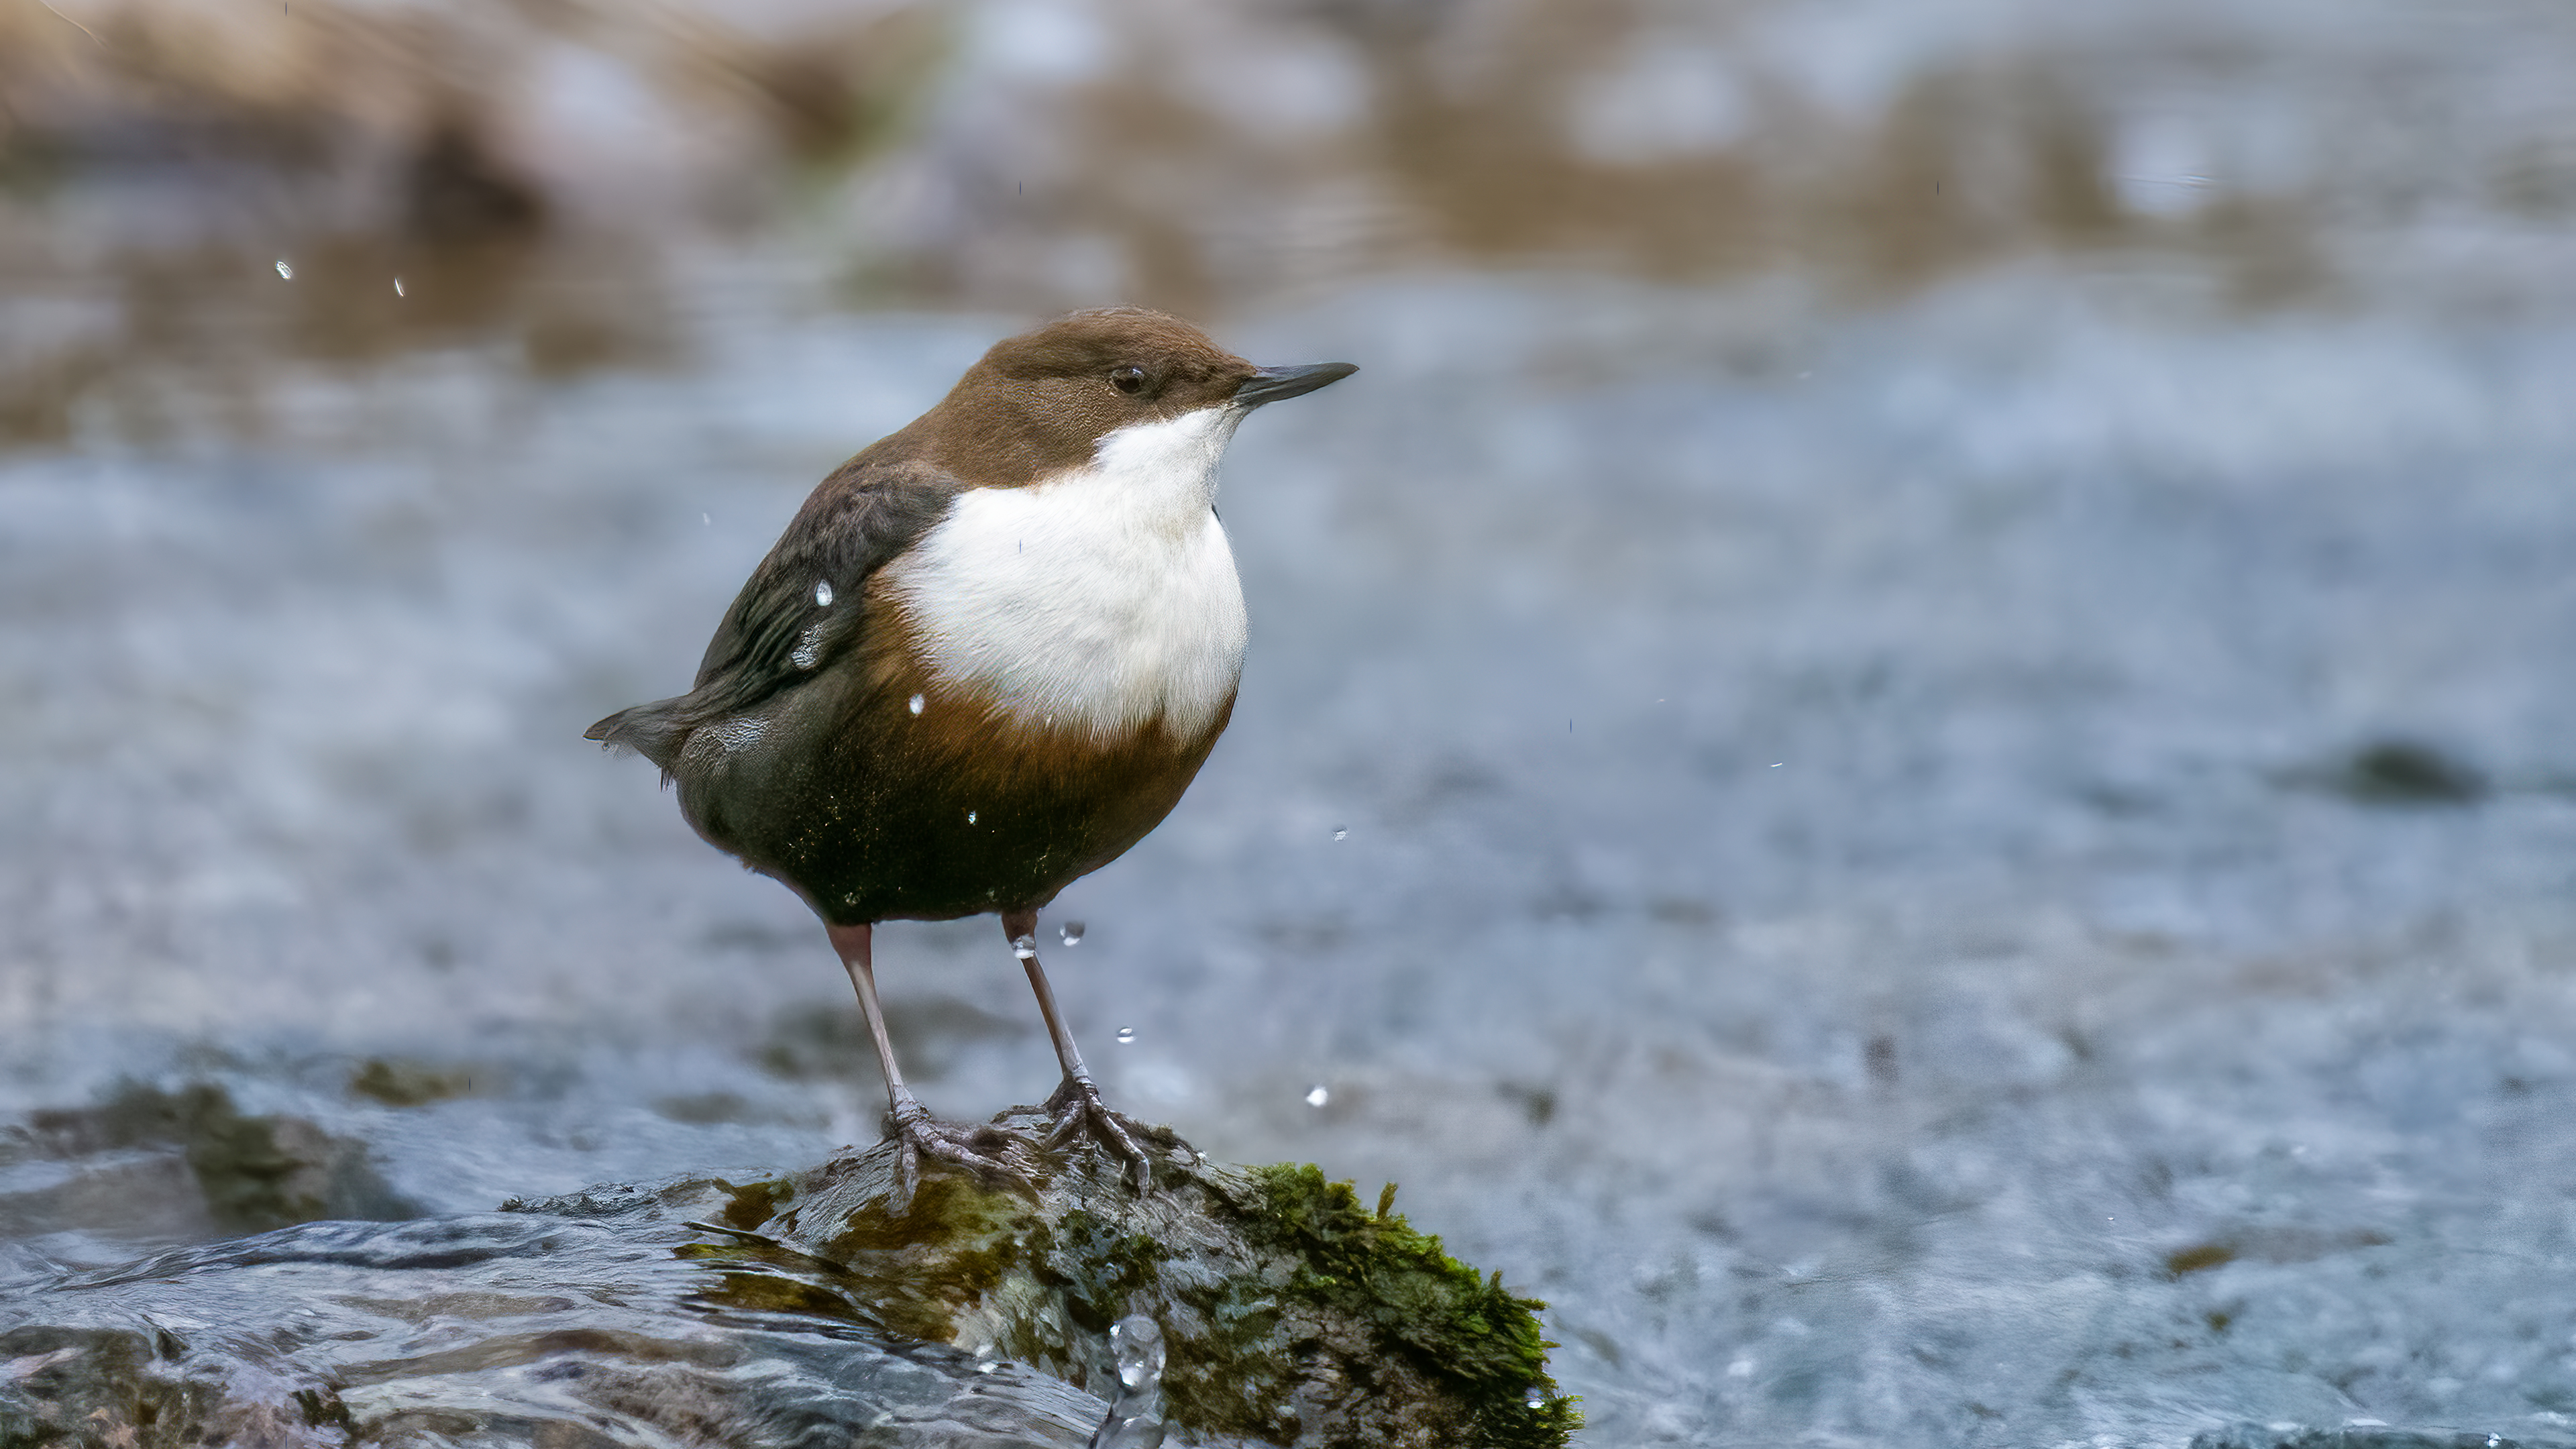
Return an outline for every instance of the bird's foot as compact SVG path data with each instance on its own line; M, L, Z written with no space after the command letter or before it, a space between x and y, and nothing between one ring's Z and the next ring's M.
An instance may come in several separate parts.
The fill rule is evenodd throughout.
M1002 1158L1012 1138L988 1126L964 1127L939 1121L916 1101L906 1100L889 1111L889 1134L899 1145L896 1209L907 1210L916 1193L923 1158L967 1170L987 1181L1036 1198L1038 1192L1027 1176Z
M1053 1119L1049 1142L1059 1145L1085 1133L1126 1160L1132 1167L1134 1180L1140 1194L1150 1188L1152 1180L1152 1159L1136 1140L1127 1120L1107 1107L1096 1085L1086 1076L1068 1076L1045 1104Z

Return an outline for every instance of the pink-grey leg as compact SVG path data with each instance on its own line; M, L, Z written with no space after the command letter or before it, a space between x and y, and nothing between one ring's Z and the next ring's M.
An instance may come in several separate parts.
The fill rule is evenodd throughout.
M891 1126L900 1145L899 1200L908 1204L918 1184L920 1158L926 1156L1026 1186L1021 1174L975 1146L971 1132L936 1121L907 1088L894 1057L874 979L872 965L872 925L839 926L827 924L827 932L856 990L887 1085Z
M1004 912L1001 917L1003 930L1024 967L1062 1067L1063 1081L1045 1104L1055 1118L1051 1137L1059 1142L1085 1130L1131 1163L1140 1192L1151 1186L1151 1159L1138 1145L1120 1117L1108 1108L1083 1063L1077 1047L1064 1023L1036 953L1037 916L1034 911Z

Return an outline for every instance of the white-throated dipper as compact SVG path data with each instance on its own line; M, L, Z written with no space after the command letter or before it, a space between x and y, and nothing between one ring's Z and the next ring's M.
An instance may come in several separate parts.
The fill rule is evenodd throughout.
M871 969L872 924L996 913L1032 985L1065 1076L1048 1103L1060 1137L1087 1128L1126 1156L1145 1186L1150 1165L1087 1074L1036 957L1036 916L1068 883L1122 855L1173 809L1231 717L1246 639L1245 610L1228 541L1213 508L1220 459L1238 424L1254 407L1310 392L1357 371L1344 363L1262 369L1221 349L1193 325L1157 312L1123 308L1076 313L995 345L930 412L846 461L815 489L723 616L688 694L619 711L586 737L639 751L676 782L684 817L704 839L793 888L822 919L858 994L885 1077L907 1195L923 1155L1006 1174L970 1132L934 1120L907 1089L893 1056Z

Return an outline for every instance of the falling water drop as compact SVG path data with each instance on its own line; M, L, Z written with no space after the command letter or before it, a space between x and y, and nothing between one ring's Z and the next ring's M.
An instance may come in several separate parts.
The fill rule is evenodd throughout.
M1548 1398L1543 1391L1534 1386L1526 1391L1524 1402L1527 1409L1535 1411L1545 1407Z
M701 517L702 527L711 527L711 514L702 511Z
M1086 929L1085 923L1079 920L1064 922L1059 929L1060 940L1068 947L1079 945L1084 938Z
M1015 956L1022 961L1034 960L1037 954L1037 941L1033 934L1023 934L1012 938L1011 943Z
M965 820L971 826L976 823L978 818L978 812L970 810L966 812Z
M292 280L294 275L293 267L285 258L280 258L275 261L274 266L276 273L281 279Z
M908 704L909 712L917 717L923 713L925 706L925 696L919 693L911 695Z
M1310 1107L1320 1109L1326 1105L1330 1097L1329 1089L1320 1083L1312 1086L1304 1095L1304 1100Z
M407 296L402 279L395 277L392 284L395 295L399 298Z
M833 588L828 580L819 580L814 587L814 599L817 606L826 608L832 604L834 596Z
M1336 827L1332 833L1332 840L1338 842L1347 838L1348 832L1347 827Z
M1115 1040L1120 1044L1132 1044L1136 1038L1136 1030L1131 1026L1122 1026L1115 1034Z
M1166 1433L1161 1382L1165 1361L1164 1343L1159 1328L1151 1318L1140 1314L1124 1317L1113 1326L1110 1337L1118 1368L1119 1392L1108 1413L1090 1441L1089 1449L1159 1449Z

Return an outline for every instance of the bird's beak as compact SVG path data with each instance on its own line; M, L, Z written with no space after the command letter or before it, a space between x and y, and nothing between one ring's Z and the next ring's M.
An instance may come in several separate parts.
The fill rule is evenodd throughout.
M1356 365L1345 363L1323 363L1298 366L1261 368L1241 384L1232 399L1233 405L1247 410L1269 403L1304 395L1355 373Z

